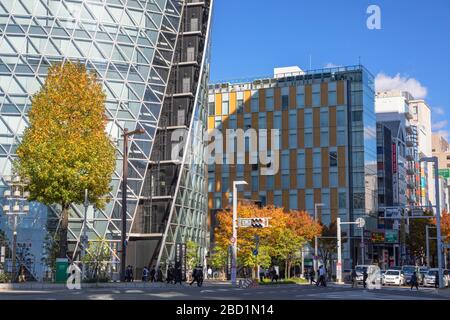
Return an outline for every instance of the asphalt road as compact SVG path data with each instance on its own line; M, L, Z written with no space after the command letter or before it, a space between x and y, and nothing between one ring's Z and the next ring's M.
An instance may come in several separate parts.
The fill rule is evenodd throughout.
M330 284L325 288L320 288L315 286L303 285L277 286L263 286L252 288L233 288L228 285L209 285L202 288L186 286L170 286L162 288L126 289L90 289L72 290L64 289L20 290L0 291L0 300L315 300L319 299L326 300L425 300L449 300L450 296L446 294L440 294L432 288L422 288L418 291L412 291L408 288L384 287L379 290L368 290L361 288L353 289L347 285L343 286Z

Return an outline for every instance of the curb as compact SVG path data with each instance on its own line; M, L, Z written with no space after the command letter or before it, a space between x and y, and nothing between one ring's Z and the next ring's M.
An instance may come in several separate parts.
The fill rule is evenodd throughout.
M159 283L158 284L152 283L144 283L140 282L128 283L117 283L81 283L81 289L103 288L116 289L148 289L152 288L156 289L161 288L172 288L175 286L173 284ZM19 290L34 290L51 289L58 290L67 289L66 284L44 283L27 283L23 284L15 283L8 283L4 284L0 284L0 292L4 291ZM203 287L208 287L216 285L215 283L204 283ZM186 287L185 283L182 287Z

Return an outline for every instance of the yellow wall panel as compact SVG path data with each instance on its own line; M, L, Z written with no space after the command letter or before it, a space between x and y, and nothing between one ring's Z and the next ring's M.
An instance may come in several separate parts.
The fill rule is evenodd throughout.
M231 114L229 115L234 114L238 111L236 111L237 105L237 96L236 92L230 92L229 97L229 112Z
M346 185L346 148L344 147L338 147L338 174L339 186L341 187L345 187Z
M337 82L337 104L340 105L344 105L345 103L345 82L342 80L341 80Z
M305 169L306 175L305 173L306 179L305 184L306 188L312 188L313 186L313 163L312 150L311 148L307 148L306 150L305 148Z
M300 189L298 192L298 209L301 210L306 210L305 199L305 191L304 189Z
M318 108L314 108L313 111L313 144L315 148L321 147L320 146L320 109Z
M337 220L338 214L338 190L335 188L331 188L330 191L330 198L331 216L331 222L335 222Z
M321 83L321 106L323 107L328 106L328 83L324 82L325 83Z
M312 105L312 86L310 85L305 85L305 107L311 107Z
M222 115L222 94L216 94L215 103L215 115Z
M296 109L297 104L296 97L296 87L294 86L290 86L289 89L289 108L292 109Z
M337 122L336 107L330 107L329 110L329 145L333 147L337 145Z
M285 209L289 209L289 191L287 190L283 190L282 193L282 205Z
M328 148L322 148L322 153L321 151L322 159L322 187L324 188L328 188L329 186L329 155Z
M251 91L247 90L245 91L244 92L244 112L246 113L250 113L251 111Z
M280 87L276 87L275 89L274 87L274 110L278 111L281 110L281 89Z
M265 89L259 89L259 110L260 112L264 112L266 110L265 105L266 100L265 97Z

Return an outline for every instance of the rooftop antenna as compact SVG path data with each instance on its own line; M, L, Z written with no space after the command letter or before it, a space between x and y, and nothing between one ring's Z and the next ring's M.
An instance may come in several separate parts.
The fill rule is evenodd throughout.
M309 70L312 70L312 56L310 53L309 58Z
M358 63L360 67L361 65L361 56L358 57Z

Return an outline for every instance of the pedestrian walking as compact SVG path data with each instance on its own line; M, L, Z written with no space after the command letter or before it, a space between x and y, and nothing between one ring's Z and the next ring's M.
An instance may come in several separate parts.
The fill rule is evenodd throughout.
M181 266L178 265L175 269L174 274L175 272L174 277L175 282L174 284L180 283L178 284L182 285L182 273Z
M439 278L439 273L440 272L436 271L435 276L435 288L439 288L439 283L440 279Z
M213 277L213 271L211 267L209 267L207 271L208 277L208 279L212 279Z
M366 288L367 284L367 279L368 277L367 270L364 270L363 273L363 285L364 289Z
M168 269L167 270L167 274L166 278L167 284L172 283L174 276L174 270L172 266L173 265L169 265Z
M149 271L146 265L143 269L142 276L142 282L146 282L148 281L148 277Z
M151 269L149 275L150 273L150 281L152 282L156 282L156 270L154 265Z
M198 267L198 269L199 269L197 273L197 277L198 281L197 280L198 287L201 287L203 283L204 276L203 272L203 268L200 264Z
M24 265L21 265L20 269L19 270L19 282L26 282L26 269Z
M311 284L316 283L315 278L315 272L313 268L311 268L309 272L309 276L310 284L313 285Z
M192 273L192 282L191 280L190 285L191 287L193 283L197 281L197 271L198 273L197 267L195 268L194 269Z
M156 281L159 282L163 282L163 274L160 266L159 266L156 273Z
M316 286L321 286L326 287L325 274L325 268L322 266L320 266L319 269L319 280L316 284Z
M416 272L414 272L411 278L410 282L411 286L411 290L414 288L412 287L416 287L417 291L419 290L419 286Z
M358 283L357 278L357 274L355 269L352 269L351 276L352 288L353 288L357 287Z

